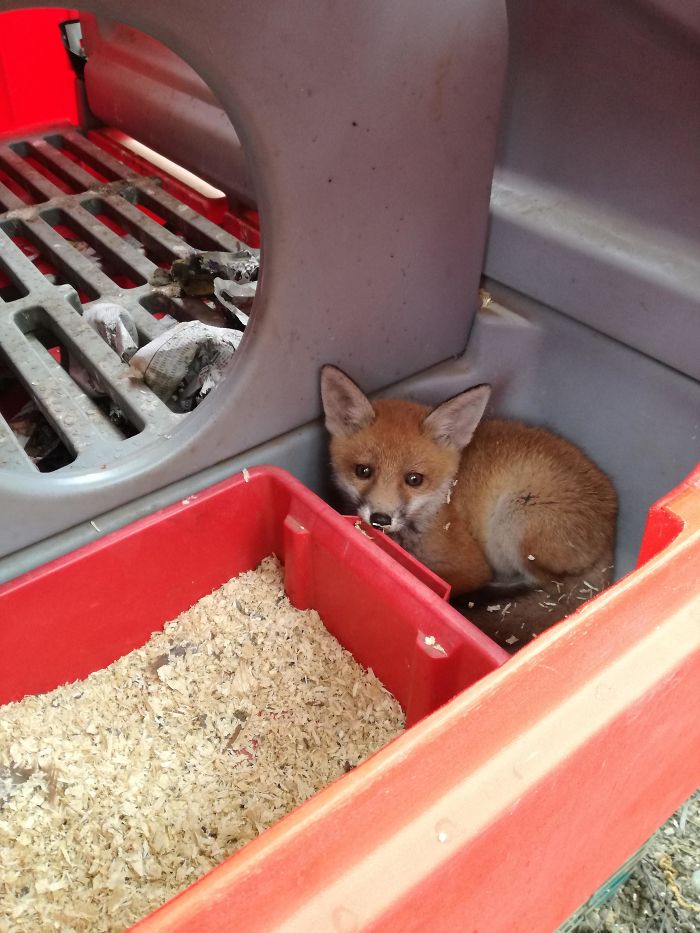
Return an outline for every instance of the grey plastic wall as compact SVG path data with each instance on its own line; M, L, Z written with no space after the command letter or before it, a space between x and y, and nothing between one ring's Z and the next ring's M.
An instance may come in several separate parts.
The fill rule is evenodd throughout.
M391 387L387 393L435 404L469 386L487 381L495 387L487 416L509 417L547 426L580 445L613 478L620 500L616 568L617 578L634 567L648 507L683 479L700 460L700 383L584 325L496 283L486 283L499 302L478 313L466 353L461 358L442 363ZM195 494L198 490L245 467L267 463L284 466L322 495L328 492L328 458L325 434L319 420L191 477L95 517L94 524L86 521L38 544L0 560L0 582L69 551L162 506Z
M485 284L498 303L491 309L479 313L466 354L460 359L437 367L396 387L393 391L434 404L474 384L489 382L495 387L486 417L506 417L546 426L582 447L612 477L620 502L615 573L617 579L635 566L648 509L653 503L684 479L700 461L700 386L699 382L573 319L492 281ZM700 338L700 330L697 326L690 339Z
M511 47L502 136L492 202L492 217L486 267L488 274L698 379L700 371L700 5L679 0L508 0Z
M446 0L427 11L422 0L344 3L297 2L122 0L118 3L89 0L82 8L105 19L114 18L152 35L178 54L202 77L227 112L248 155L262 221L264 268L252 322L224 382L177 430L96 472L28 476L6 470L0 476L0 554L7 554L257 446L319 415L318 379L319 366L330 361L352 370L369 390L383 386L463 351L474 312L486 232L489 194L506 56L505 5L497 0ZM0 0L0 11L25 5ZM140 101L124 98L123 107L138 107Z
M94 16L83 15L81 22L87 61L84 75L87 97L91 113L106 125L120 129L191 171L205 174L209 181L237 200L250 204L254 203L255 196L244 152L230 120L207 85L191 67L160 42L145 34L118 22L97 20Z
M487 267L502 280L488 284L501 306L478 313L465 356L428 368L413 355L402 368L377 340L380 327L364 276L373 277L379 267L364 241L335 260L353 257L355 265L346 271L357 289L341 294L342 307L319 332L328 358L340 363L368 389L396 381L390 392L435 402L481 380L495 384L491 413L548 425L581 445L612 476L621 498L617 576L633 567L648 507L686 475L700 459L700 385L696 379L700 333L694 260L700 171L692 141L699 139L696 76L700 22L687 5L665 0L616 4L511 0L511 74L493 202ZM299 329L300 313L292 314L293 330L268 295L262 321L269 330L263 343L251 341L243 396L237 395L235 370L214 411L214 435L198 427L174 448L186 460L179 471L166 456L156 492L147 466L115 470L120 481L97 489L80 513L73 507L92 481L56 484L40 505L58 514L57 534L0 561L1 581L245 466L268 461L286 466L316 489L323 492L327 475L324 437L319 421L256 445L256 414L251 389L257 372L263 416L260 433L272 438L283 418L267 416L278 370L290 368L283 380L291 409L301 392L310 416L316 415L316 371L306 347L300 357L289 352L293 335L300 342L318 340L314 313L309 330ZM389 315L398 356L417 339L447 357L461 349L469 322L472 292L461 294L462 326L449 334L445 353L443 325L453 326L448 307L428 299L426 287L403 316ZM383 217L384 192L399 197L387 181L391 166L382 164L383 182L368 193L368 236ZM457 227L463 246L450 253L451 274L467 277L460 287L473 288L468 238ZM411 215L420 244L433 256L433 237L442 231L437 214L430 230L425 224L426 203L422 215ZM222 433L214 450L219 464L180 480L212 455L211 439L229 423L243 432L233 441ZM275 249L283 249L291 226L269 214ZM326 206L335 232L348 207L341 198ZM288 191L279 203L298 205L306 223L314 219ZM18 507L8 528L21 529L28 513ZM326 274L319 261L310 275L314 302L320 295L313 276ZM295 306L301 279L294 276L286 298ZM279 349L269 356L260 348L274 345L273 328L278 330ZM424 141L415 126L405 152ZM437 283L427 264L421 269L433 292ZM136 477L127 496L120 478ZM328 259L334 247L333 237L319 258ZM273 295L284 295L284 281L278 280ZM214 398L195 417L207 418ZM392 162L400 175L405 156ZM205 438L205 452L197 450L197 438ZM422 149L423 169L433 164ZM477 77L480 90L490 66ZM68 492L74 516L62 500ZM393 279L383 296L394 295ZM241 452L224 459L233 446Z

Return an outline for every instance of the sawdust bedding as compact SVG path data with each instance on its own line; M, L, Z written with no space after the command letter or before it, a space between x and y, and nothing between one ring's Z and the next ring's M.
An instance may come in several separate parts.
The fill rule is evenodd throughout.
M404 721L399 705L371 672L365 672L325 629L316 612L294 610L285 596L280 565L270 557L257 569L230 581L155 634L146 645L86 679L0 709L0 931L121 930L152 911L314 793L400 733Z

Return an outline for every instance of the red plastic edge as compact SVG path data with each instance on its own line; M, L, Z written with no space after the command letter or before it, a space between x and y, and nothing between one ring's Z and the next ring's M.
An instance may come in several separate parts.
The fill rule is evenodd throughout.
M325 790L138 926L139 931L222 931L234 924L249 931L329 929L387 931L454 931L550 933L631 854L700 783L700 722L695 707L700 684L700 470L663 501L684 526L674 540L632 574L522 650L513 659L415 727L345 779Z
M385 534L378 531L357 516L345 515L344 519L386 553L445 601L449 600L451 589L450 585L440 577L434 573L397 543Z
M700 489L700 464L674 489L651 506L648 514L636 567L640 567L663 551L681 534L685 527L685 519L673 510L673 506L685 492L696 489Z
M83 677L144 643L153 631L234 575L253 568L268 554L276 553L284 563L287 593L295 606L317 608L329 631L366 667L370 667L403 704L409 726L437 708L467 684L472 683L509 658L505 652L443 600L442 593L424 585L419 564L404 566L348 525L346 521L290 475L276 468L256 468L221 482L0 587L0 703L49 690L61 683ZM183 564L182 540L196 547L194 556Z
M625 579L529 645L499 669L468 688L358 768L310 800L140 924L141 931L222 931L234 926L248 931L334 929L424 931L480 930L484 933L549 933L597 888L700 783L700 726L695 703L700 686L700 469L662 501L683 527L672 542ZM77 562L86 551L106 550L114 537L133 535L191 507L181 502L8 585L26 584ZM358 533L354 558L371 574L376 561L391 566L392 559ZM303 535L308 522L296 511L290 533ZM346 520L333 514L328 521L348 532ZM301 487L300 498L312 505L315 496ZM198 495L215 496L230 480Z

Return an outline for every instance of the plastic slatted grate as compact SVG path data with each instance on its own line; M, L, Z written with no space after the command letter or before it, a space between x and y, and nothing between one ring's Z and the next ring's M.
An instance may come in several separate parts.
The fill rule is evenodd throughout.
M126 377L127 366L82 318L82 309L94 301L115 299L131 313L138 329L140 346L159 335L166 328L153 313L168 313L179 320L210 319L212 310L201 301L171 297L148 284L158 265L169 267L173 260L196 250L236 251L249 247L164 191L158 178L141 176L74 130L70 129L0 144L0 370L15 377L76 459L61 468L63 472L104 464L126 438L110 419L108 413L82 390L46 346L53 342L100 380L112 402L120 408L139 436L129 438L130 445L169 433L185 415L174 413L144 385ZM0 469L36 472L36 468L5 420L0 414Z

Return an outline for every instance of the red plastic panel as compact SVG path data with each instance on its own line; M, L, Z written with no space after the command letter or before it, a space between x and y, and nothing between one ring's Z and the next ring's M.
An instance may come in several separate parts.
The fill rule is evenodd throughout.
M78 115L74 74L61 40L58 25L62 20L77 18L77 10L62 8L23 10L0 14L0 135L14 135L61 123L78 124Z
M661 552L675 540L684 528L684 522L679 516L660 503L656 503L650 510L642 541L638 558L637 566L641 566Z
M398 697L411 725L507 659L508 655L427 587L410 571L411 563L400 565L288 474L271 468L251 470L247 481L239 475L103 538L96 542L0 588L0 703L52 689L61 683L83 677L144 643L156 629L233 576L255 567L263 557L274 552L284 561L287 592L295 606L316 608L330 631Z
M414 576L439 595L443 600L449 600L451 589L450 585L424 565L418 562L405 550L387 535L364 522L356 516L346 515L345 520L360 530L364 535L372 540L378 547L391 555L394 560L410 569Z
M235 928L258 932L316 930L451 933L456 930L485 933L550 933L604 881L700 783L700 726L696 701L700 683L700 471L664 501L683 523L683 531L662 553L519 652L508 664L464 693L247 846L183 894L136 926L140 931L213 933Z
M683 527L676 539L635 572L519 652L508 664L462 693L362 765L326 789L137 926L142 931L283 930L468 931L550 933L647 838L700 782L700 726L695 702L700 685L700 470L662 502ZM247 485L238 477L131 526L0 589L0 678L21 692L39 679L76 676L146 638L152 627L233 573L250 566L272 548L285 557L288 590L295 603L316 605L355 653L378 650L377 673L402 685L401 702L437 702L438 679L430 678L431 656L414 650L422 632L430 632L449 649L438 670L452 678L460 656L472 651L468 637L454 650L460 627L443 601L355 529L279 470L256 470ZM124 600L119 577L128 572L135 594ZM476 640L474 658L489 657L483 641Z
M673 510L673 503L677 501L683 490L700 489L700 466L698 466L679 486L652 506L649 512L640 549L637 566L641 566L666 548L678 537L685 527L685 520Z

